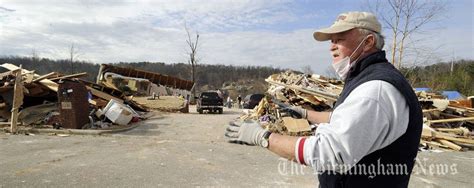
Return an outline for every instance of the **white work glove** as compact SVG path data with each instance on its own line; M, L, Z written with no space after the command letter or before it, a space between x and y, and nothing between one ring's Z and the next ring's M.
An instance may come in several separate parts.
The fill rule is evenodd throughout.
M261 126L258 122L254 121L235 121L233 122L229 122L229 124L226 129L225 135L230 143L244 144L251 145L257 145L262 146L262 140L264 139L264 135L267 131L261 127Z
M300 118L307 119L307 110L303 108L295 106L290 106L292 107L282 108L281 111L282 115L288 114L289 115L292 117L296 118Z

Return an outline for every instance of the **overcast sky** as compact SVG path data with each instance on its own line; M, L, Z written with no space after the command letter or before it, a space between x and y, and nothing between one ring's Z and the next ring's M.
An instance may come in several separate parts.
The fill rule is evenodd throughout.
M78 59L100 63L110 63L122 61L146 61L171 63L186 62L186 34L184 28L185 21L192 32L199 32L201 44L198 53L201 63L210 64L241 65L254 65L269 66L299 70L306 65L310 65L315 73L324 74L330 63L329 42L316 42L311 35L316 29L329 26L340 12L364 9L365 0L343 0L339 1L305 0L298 1L272 0L157 0L150 1L128 0L79 0L75 1L61 0L0 0L0 55L10 55L31 56L33 50L41 57L60 59L68 58L69 49L73 42L79 53ZM417 47L429 51L432 56L422 56L432 62L442 60L447 61L455 58L474 59L473 4L471 0L457 0L450 3L448 9L439 21L430 25L420 38L424 39Z

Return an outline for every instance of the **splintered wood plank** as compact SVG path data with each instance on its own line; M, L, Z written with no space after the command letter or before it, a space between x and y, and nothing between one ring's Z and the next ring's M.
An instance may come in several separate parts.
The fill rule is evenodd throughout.
M436 133L434 136L435 138L442 139L454 142L466 143L469 144L474 145L474 141L473 139L465 138L458 138L447 135L440 133Z
M462 147L451 142L443 139L436 139L436 141L456 151L461 151L462 149Z
M46 74L34 79L32 82L37 82L47 78L57 73L55 72L51 72L47 74Z
M89 86L86 86L87 89L90 90L93 95L106 100L108 101L112 99L113 99L120 102L121 103L123 103L123 100L108 94L93 88Z
M23 92L23 88L21 72L21 66L20 64L20 69L16 71L16 75L14 89L14 93L12 110L11 119L11 133L15 133L17 132L18 112L20 107L23 103L23 97L24 99Z
M462 118L456 118L446 119L436 120L432 120L428 121L432 124L435 123L443 123L452 122L467 121L474 120L474 117L464 117Z
M48 79L44 79L39 81L39 83L40 83L53 91L57 92L58 90L58 84ZM16 70L21 68L15 65L6 63L7 64L2 64L1 66L11 71ZM28 70L22 69L22 73L28 73L33 72ZM34 74L34 77L40 77L40 75L36 74Z
M295 133L307 131L311 131L310 125L306 119L297 119L290 117L283 117L282 119L284 123L284 126L287 128L288 132Z
M50 79L51 81L56 80L64 79L69 78L74 78L86 76L89 74L87 72L83 72L81 73L74 74L70 75L67 75L55 78Z

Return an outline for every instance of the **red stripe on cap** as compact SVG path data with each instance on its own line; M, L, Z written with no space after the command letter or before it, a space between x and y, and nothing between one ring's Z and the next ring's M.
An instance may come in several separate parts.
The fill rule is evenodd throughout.
M303 150L305 141L306 138L304 137L303 136L300 140L298 147L298 159L301 164L306 165L305 161L304 160Z

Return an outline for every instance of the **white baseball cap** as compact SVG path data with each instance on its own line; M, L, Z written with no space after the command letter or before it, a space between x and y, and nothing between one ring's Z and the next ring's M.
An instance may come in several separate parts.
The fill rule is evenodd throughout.
M344 32L350 30L354 28L362 28L370 30L379 33L381 32L381 25L374 14L367 12L346 12L348 13L343 13L339 15L334 23L329 27L318 30L313 34L314 38L318 41L325 41L330 40L330 35L332 34Z

